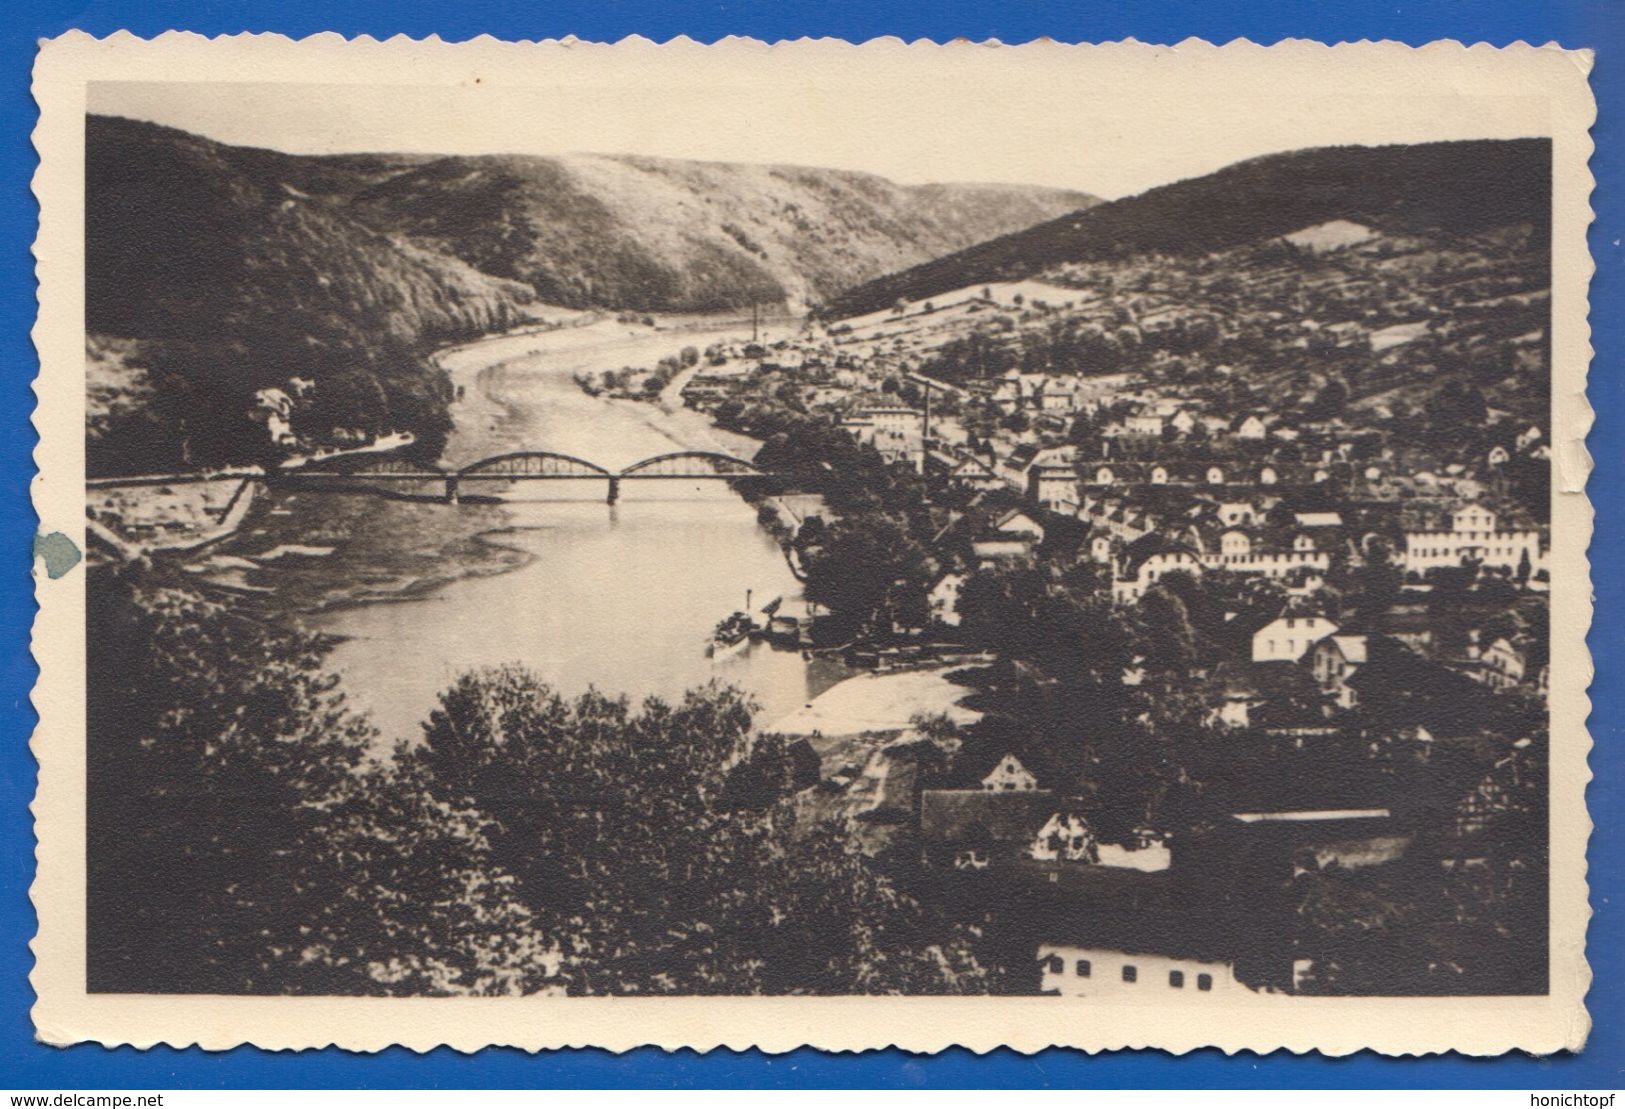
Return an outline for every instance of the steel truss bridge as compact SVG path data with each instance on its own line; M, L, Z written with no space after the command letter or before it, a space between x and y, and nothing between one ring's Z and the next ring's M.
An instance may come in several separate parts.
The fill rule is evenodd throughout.
M353 489L359 486L397 487L401 483L439 483L446 503L457 503L462 490L531 481L592 480L607 482L607 503L617 502L622 481L663 480L735 480L771 476L751 463L723 453L704 451L678 451L650 457L615 471L578 457L545 450L524 450L490 456L457 469L434 467L398 454L364 457L357 455L317 462L277 475L279 481L305 488Z

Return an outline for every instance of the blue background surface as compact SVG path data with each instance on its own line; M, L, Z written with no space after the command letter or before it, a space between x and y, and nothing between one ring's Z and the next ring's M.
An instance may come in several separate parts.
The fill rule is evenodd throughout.
M1618 901L1625 891L1620 840L1625 623L1614 618L1625 595L1621 411L1625 329L1618 312L1625 269L1625 140L1620 127L1625 100L1625 5L1616 0L1449 0L1434 2L1214 0L1039 3L1032 0L878 0L679 3L675 0L277 0L276 4L186 0L136 2L28 0L0 11L0 710L0 1089L347 1087L825 1087L1508 1087L1546 1090L1625 1087L1625 931ZM26 891L34 870L30 802L36 769L26 744L35 719L27 698L36 672L27 650L34 605L28 564L36 521L26 495L31 474L34 286L30 250L38 214L28 186L36 161L29 137L37 113L28 91L36 41L74 27L104 36L122 28L146 36L177 28L211 35L252 31L421 36L615 39L634 32L660 41L683 33L703 42L738 33L772 40L812 35L1025 41L1045 35L1065 41L1229 39L1398 39L1415 45L1444 37L1503 44L1518 40L1597 49L1596 220L1589 239L1598 268L1591 289L1594 360L1589 391L1599 417L1589 445L1598 463L1589 488L1599 518L1591 552L1598 616L1589 638L1596 665L1590 812L1601 831L1590 847L1593 1036L1584 1053L1550 1058L1388 1060L1365 1054L1350 1058L1128 1052L1093 1058L1076 1052L910 1055L894 1051L841 1056L804 1051L774 1057L758 1053L562 1052L533 1056L510 1050L418 1056L400 1049L369 1057L334 1051L292 1053L50 1048L32 1041L29 941L36 925Z

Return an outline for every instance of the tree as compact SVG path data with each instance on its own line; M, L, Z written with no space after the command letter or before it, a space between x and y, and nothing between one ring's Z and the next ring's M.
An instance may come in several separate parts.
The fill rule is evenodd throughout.
M1464 385L1458 379L1450 379L1433 398L1432 416L1434 427L1455 437L1466 431L1471 431L1482 427L1487 419L1487 406L1484 396L1476 386L1470 384Z
M517 878L518 895L542 930L570 936L558 960L557 979L571 993L932 992L986 989L987 979L961 936L871 868L834 827L798 825L791 808L773 802L786 785L788 751L752 749L750 704L736 691L714 687L692 692L675 706L651 698L633 713L625 701L590 692L570 703L519 667L468 674L443 695L426 728L424 745L403 755L441 805L478 814L496 862Z
M156 572L129 567L100 570L89 588L87 861L88 979L93 989L237 993L282 989L302 978L298 963L309 937L301 926L318 916L335 883L323 868L326 812L340 802L374 735L367 723L349 712L331 677L320 672L320 641L271 628Z
M924 549L896 520L883 515L874 514L840 519L826 528L822 546L806 558L806 597L828 608L852 629L873 622L883 611L897 617L917 617L924 608L931 567Z
M1169 588L1165 586L1151 589L1135 608L1136 634L1139 651L1150 668L1186 679L1196 660L1197 637L1185 602Z
M1347 386L1337 377L1332 377L1317 393L1312 401L1306 406L1305 415L1307 419L1315 421L1329 420L1341 413L1347 402L1349 394Z

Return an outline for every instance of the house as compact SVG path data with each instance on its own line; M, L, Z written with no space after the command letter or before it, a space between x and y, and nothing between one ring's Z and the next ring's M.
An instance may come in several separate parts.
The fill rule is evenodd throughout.
M1303 569L1285 574L1286 592L1289 597L1306 598L1316 597L1326 586L1326 580L1323 574L1313 569Z
M1246 560L1252 554L1252 537L1246 530L1234 526L1220 534L1220 556L1225 562Z
M1264 703L1255 691L1239 688L1226 690L1218 703L1210 713L1210 722L1218 726L1233 729L1245 729L1252 726L1252 711Z
M1079 486L1075 472L1070 466L1035 468L1031 471L1032 494L1035 500L1049 510L1059 513L1075 514L1080 504Z
M1314 808L1294 806L1233 813L1231 819L1245 829L1241 835L1252 840L1256 846L1273 841L1274 846L1296 848L1296 857L1287 861L1294 870L1311 861L1317 870L1334 864L1344 869L1357 869L1391 862L1403 856L1413 837L1408 827L1396 818L1391 807L1380 805L1352 805L1345 807Z
M1401 605L1389 609L1377 615L1374 629L1403 644L1413 651L1423 654L1430 653L1435 644L1436 634L1433 621L1424 608L1410 605Z
M1259 441L1266 438L1268 430L1265 420L1257 414L1250 414L1238 419L1231 428L1231 434L1238 439Z
M1006 753L986 776L982 780L982 789L988 791L1033 791L1038 789L1038 779L1020 761L1014 754Z
M1097 862L1099 866L1149 873L1156 873L1168 870L1172 861L1172 854L1167 839L1160 834L1142 828L1131 841L1123 844L1101 843L1096 844Z
M1112 584L1112 599L1119 604L1136 603L1160 579L1173 571L1183 571L1199 577L1202 572L1202 562L1197 553L1186 545L1166 540L1158 535L1150 535L1130 545L1124 552Z
M1046 790L943 789L922 791L920 803L920 834L926 862L962 870L983 870L995 861L1018 858L1028 851L1055 812L1054 797Z
M958 461L948 475L951 481L978 491L985 491L1002 488L1006 484L987 464L973 457L966 456Z
M924 413L911 407L889 406L860 409L856 414L858 422L868 421L869 426L868 441L888 463L905 462L919 468L923 466L925 430Z
M1097 845L1092 830L1081 817L1071 813L1055 812L1039 830L1027 851L1028 857L1040 861L1094 863L1097 857Z
M958 627L962 621L958 608L961 590L966 579L964 574L948 573L939 578L927 594L928 609L933 620L949 627Z
M1031 494L1029 470L1038 458L1041 449L1037 443L1026 442L1016 445L998 467L998 471L1008 487L1024 494Z
M1492 688L1500 690L1514 688L1520 685L1537 686L1547 664L1545 640L1539 637L1521 636L1512 639L1498 636L1480 655L1482 666L1479 672L1482 681Z
M1317 642L1339 631L1336 624L1322 616L1284 615L1267 624L1253 635L1251 657L1254 663L1279 662L1295 662L1302 658Z
M1143 411L1128 417L1124 422L1124 430L1129 435L1149 437L1160 437L1166 424L1163 417L1152 412Z
M1398 647L1379 650L1368 643L1368 661L1344 679L1354 690L1365 726L1375 735L1396 736L1411 734L1425 743L1476 737L1495 721L1497 695L1484 684L1445 665Z
M1043 526L1027 513L1019 509L1014 509L999 518L993 525L993 530L1001 535L1024 538L1040 544L1046 535Z
M1354 687L1346 681L1358 668L1366 663L1369 641L1378 637L1333 634L1317 642L1310 653L1310 665L1318 686L1341 708L1352 709L1358 701Z
M254 395L254 406L249 413L251 417L265 424L271 441L274 445L287 447L296 446L298 441L292 429L291 420L294 406L293 399L283 389L272 387L258 390Z
M1007 415L1021 407L1024 399L1024 388L1023 375L1013 367L993 380L991 396L995 404Z
M1204 552L1203 562L1207 569L1224 569L1238 574L1259 575L1280 580L1301 571L1325 572L1330 567L1330 555L1308 534L1302 531L1288 539L1278 531L1261 530L1237 525L1225 528L1219 535L1216 547L1209 547Z
M1078 409L1079 387L1075 378L1065 377L1048 377L1043 381L1038 397L1038 405L1041 412L1063 415L1070 415Z
M1072 868L1073 897L1035 905L1028 931L1041 937L1035 949L1041 993L1156 1005L1212 1005L1216 1014L1255 995L1253 987L1236 977L1235 964L1259 936L1237 927L1237 917L1214 903L1192 903L1182 891L1176 898L1171 872L1144 872L1095 866ZM1290 951L1276 952L1283 976L1289 966Z
M1236 979L1232 963L1183 955L1178 944L1165 947L1156 943L1131 941L1118 945L1096 945L1041 943L1036 951L1041 968L1040 993L1076 997L1131 998L1149 1003L1212 1002L1217 1012L1251 990Z
M979 568L987 568L1003 563L1028 559L1033 555L1035 543L1030 537L994 533L972 540L972 554Z
M1186 409L1180 408L1168 419L1168 425L1183 435L1188 435L1198 423L1196 416Z

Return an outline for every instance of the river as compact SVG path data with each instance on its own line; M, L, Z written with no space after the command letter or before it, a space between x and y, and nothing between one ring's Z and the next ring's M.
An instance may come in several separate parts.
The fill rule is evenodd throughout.
M776 596L799 597L799 587L775 541L757 524L755 511L723 482L624 481L618 504L608 505L604 481L524 482L503 493L504 503L451 505L310 493L287 494L228 554L265 564L281 550L274 587L306 602L302 623L340 638L329 657L353 704L370 712L386 743L417 735L440 690L471 668L517 661L567 694L594 686L608 693L673 699L714 679L740 686L758 701L762 723L793 713L847 674L839 664L753 643L715 660L706 654L710 629L749 598L757 607ZM576 455L614 471L649 456L681 449L720 450L749 458L757 444L714 428L698 412L586 395L573 374L652 363L682 348L740 337L736 330L658 331L603 321L550 333L497 337L444 353L441 360L463 391L444 461L459 466L501 451L530 448ZM392 587L369 593L361 585L387 577ZM414 588L397 588L406 574Z

